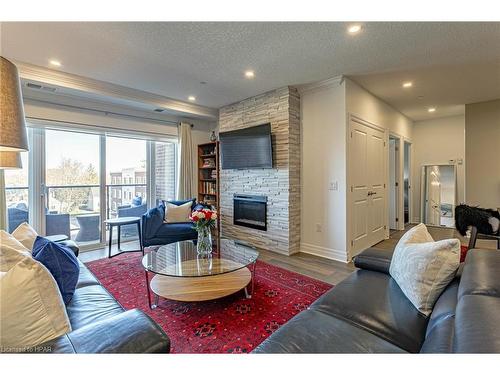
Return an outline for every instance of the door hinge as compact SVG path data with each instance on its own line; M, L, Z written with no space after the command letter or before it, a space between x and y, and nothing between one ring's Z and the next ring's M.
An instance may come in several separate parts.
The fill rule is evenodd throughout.
M354 241L352 239L351 241L351 246L355 245L354 244Z
M353 136L353 132L351 130L350 135L351 139Z
M386 227L384 224L384 229L385 231Z
M399 220L399 218L396 218L395 221L398 222Z
M353 187L352 185L350 189L351 191L352 193L353 191Z
M386 188L386 184L384 182L384 188Z
M386 146L386 142L384 140L383 146L385 147Z
M395 185L397 188L399 186L398 182L396 182Z

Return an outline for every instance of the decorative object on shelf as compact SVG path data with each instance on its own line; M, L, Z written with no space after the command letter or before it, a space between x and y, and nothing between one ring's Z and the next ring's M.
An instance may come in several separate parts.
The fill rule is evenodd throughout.
M212 131L210 138L210 141L213 142L217 141L217 137L215 133L215 131Z
M215 162L214 158L210 157L212 158L205 158L203 159L203 163L202 167L205 168L215 168Z
M28 151L28 141L25 123L25 119L21 88L18 71L15 65L6 59L0 56L0 106L1 110L0 115L0 151Z
M207 256L211 255L212 251L212 246L211 229L216 227L215 226L217 218L217 212L214 210L203 208L205 209L196 210L190 215L190 219L193 223L196 230L198 234L197 245L197 253L201 256Z

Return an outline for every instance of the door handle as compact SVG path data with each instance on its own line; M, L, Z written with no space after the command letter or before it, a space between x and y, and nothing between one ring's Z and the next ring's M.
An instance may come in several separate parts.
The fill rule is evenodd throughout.
M368 192L369 193L366 195L370 196L378 194L375 192L370 192L372 191Z

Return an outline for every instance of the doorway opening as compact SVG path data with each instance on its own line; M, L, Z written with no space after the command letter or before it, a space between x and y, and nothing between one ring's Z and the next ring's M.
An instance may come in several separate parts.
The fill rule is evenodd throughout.
M404 151L403 174L403 201L404 221L404 225L409 224L410 222L411 193L411 185L410 181L411 177L411 143L404 141Z
M392 230L399 230L399 204L400 188L399 183L400 177L400 159L399 155L400 145L400 139L390 136L389 139L389 210L389 228Z

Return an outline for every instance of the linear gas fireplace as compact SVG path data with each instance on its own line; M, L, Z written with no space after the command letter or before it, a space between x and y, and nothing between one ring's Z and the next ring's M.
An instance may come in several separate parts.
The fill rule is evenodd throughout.
M258 196L234 194L233 199L233 221L234 225L244 226L247 227L267 231L267 196Z

